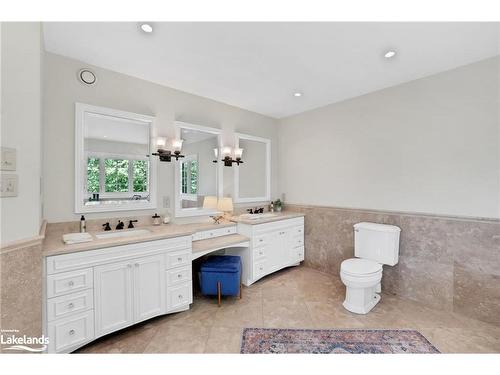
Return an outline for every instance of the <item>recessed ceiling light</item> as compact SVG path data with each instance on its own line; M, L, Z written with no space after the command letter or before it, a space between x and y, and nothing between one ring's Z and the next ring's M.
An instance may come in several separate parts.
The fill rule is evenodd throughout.
M151 24L146 23L142 23L141 26L140 25L142 31L146 33L151 33L153 32L153 28Z
M302 93L300 92L296 92L292 95L294 95L294 97L301 97L302 95Z
M392 50L387 50L389 51L385 52L384 57L387 59L393 58L396 54L396 51Z

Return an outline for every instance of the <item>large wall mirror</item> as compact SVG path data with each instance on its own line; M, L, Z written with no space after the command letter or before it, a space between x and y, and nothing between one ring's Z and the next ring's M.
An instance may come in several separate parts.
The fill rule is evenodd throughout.
M137 114L106 108L77 103L75 109L75 212L79 213L130 210L149 209L156 209L156 165L155 158L150 158L154 118L150 116Z
M213 128L181 122L176 122L177 139L183 139L182 153L184 157L175 162L175 216L179 217L209 215L215 214L216 210L209 208L204 208L204 202L206 197L218 197L222 195L222 186L221 179L222 177L221 162L217 162L216 153L219 154L221 138L219 129Z
M271 197L271 143L270 139L253 136L245 134L237 133L235 136L235 147L244 149L243 156L244 163L234 167L234 201L240 203L259 202L270 201Z

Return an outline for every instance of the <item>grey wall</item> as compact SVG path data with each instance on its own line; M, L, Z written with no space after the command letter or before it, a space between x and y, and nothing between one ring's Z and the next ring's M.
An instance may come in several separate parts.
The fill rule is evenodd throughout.
M40 229L42 200L40 190L41 164L41 70L42 60L41 27L40 23L10 23L2 22L1 28L1 146L15 148L17 152L17 170L12 172L1 172L7 174L13 173L18 175L18 197L12 197L0 198L1 210L1 244L37 236Z
M97 85L89 87L82 84L76 79L78 70L89 65L77 61L46 52L44 73L46 80L44 95L43 142L45 146L44 155L44 179L43 183L45 204L44 217L50 222L73 220L80 218L73 213L74 187L74 103L79 102L133 112L156 116L159 134L174 136L173 121L178 120L223 129L223 137L226 143L232 146L234 131L240 132L272 139L274 156L272 188L275 196L278 192L277 181L277 148L278 130L274 119L204 98L186 93L112 71L90 66L97 74ZM173 175L174 171L173 164L159 163L158 202L161 207L164 197L168 197L172 208L174 196ZM137 211L129 212L93 214L87 217L120 217L152 213L154 211ZM166 208L159 208L158 213L166 212Z
M500 126L499 69L500 59L497 57L452 70L280 120L279 184L289 203L453 215L500 218Z

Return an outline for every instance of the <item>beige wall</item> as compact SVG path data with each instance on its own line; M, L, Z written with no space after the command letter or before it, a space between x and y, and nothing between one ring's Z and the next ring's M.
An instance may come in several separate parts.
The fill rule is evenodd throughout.
M78 70L88 65L81 62L46 52L45 57L44 124L43 141L45 146L44 155L44 217L50 222L73 220L80 218L73 213L74 202L74 103L79 102L133 112L156 116L159 133L173 136L173 122L177 120L223 129L225 142L232 145L234 131L255 135L272 139L274 155L273 160L277 161L277 146L278 130L274 119L211 100L172 89L115 72L91 66L97 76L97 84L92 87L85 86L76 79ZM161 207L164 197L170 198L170 206L174 207L173 187L174 169L171 163L159 163L158 203ZM154 211L137 211L86 215L90 217L120 217L150 213ZM274 195L278 193L277 182L277 162L273 166L273 177L272 184ZM156 210L161 214L167 209L160 208Z
M289 203L441 214L496 218L500 218L500 137L499 58L497 57L328 106L280 120L279 184Z
M15 148L17 152L17 171L4 173L14 173L18 175L18 197L0 198L1 210L1 244L28 238L38 235L41 217L41 195L40 191L41 163L41 67L42 62L41 27L40 23L8 23L4 22L1 26L1 146Z

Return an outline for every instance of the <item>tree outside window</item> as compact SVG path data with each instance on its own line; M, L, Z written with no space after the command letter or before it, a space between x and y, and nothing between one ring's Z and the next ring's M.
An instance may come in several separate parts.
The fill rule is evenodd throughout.
M87 193L104 193L108 194L119 193L147 193L149 185L148 176L149 164L149 160L134 160L122 158L100 158L91 156L87 158ZM103 190L101 192L101 178L102 180Z

